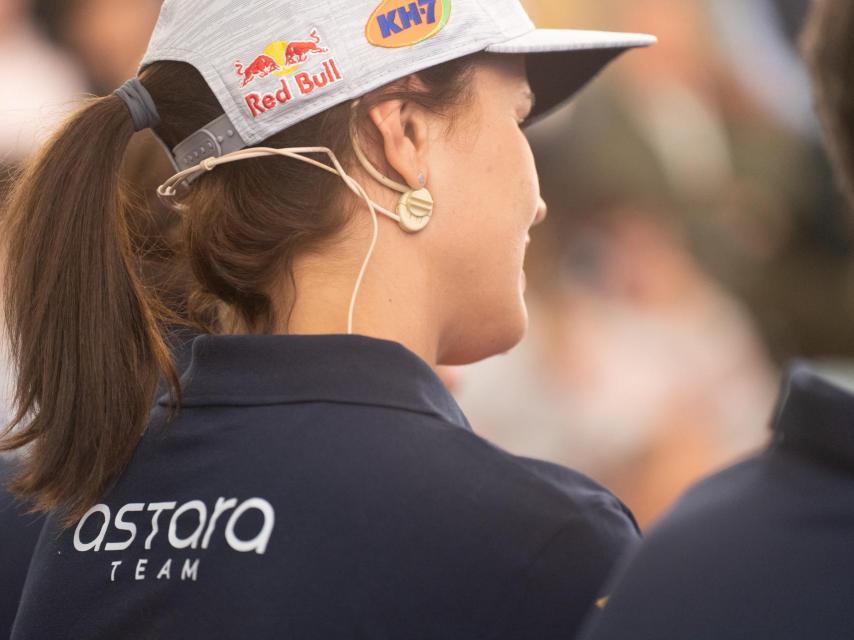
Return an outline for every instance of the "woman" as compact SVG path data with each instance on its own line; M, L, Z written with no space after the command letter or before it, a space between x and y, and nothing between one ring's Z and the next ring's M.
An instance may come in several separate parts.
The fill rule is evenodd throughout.
M521 266L529 228L545 216L531 151L518 125L563 100L624 48L651 43L649 37L537 31L517 2L385 2L373 12L358 2L166 2L139 77L69 120L16 186L6 227L6 310L18 371L19 431L5 438L5 450L32 444L32 454L13 487L50 514L31 566L12 637L266 637L523 638L572 637L613 563L638 534L632 516L608 491L568 469L513 456L478 438L430 366L471 362L512 348L526 329ZM115 177L132 132L149 127L163 140L180 172L158 190L182 218L184 254L197 282L192 305L209 329L193 343L191 364L178 384L164 329L173 321L136 269L145 248L129 241L127 198ZM161 379L170 387L150 410Z

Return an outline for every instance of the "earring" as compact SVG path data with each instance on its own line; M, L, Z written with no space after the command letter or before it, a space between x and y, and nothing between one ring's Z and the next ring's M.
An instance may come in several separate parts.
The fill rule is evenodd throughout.
M426 227L430 220L433 212L434 203L432 195L429 190L425 187L426 179L423 172L419 172L417 179L422 188L414 190L383 175L375 168L365 156L360 147L355 129L351 119L350 133L351 141L357 158L368 173L378 181L386 186L403 194L399 201L397 208L397 213L400 219L398 224L405 232L414 233L420 231Z

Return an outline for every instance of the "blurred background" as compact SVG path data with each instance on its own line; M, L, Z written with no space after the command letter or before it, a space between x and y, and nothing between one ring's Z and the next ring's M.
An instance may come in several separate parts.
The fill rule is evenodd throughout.
M552 460L587 473L618 493L647 527L695 480L763 446L782 371L791 358L811 358L847 375L854 338L854 272L849 215L835 189L811 108L809 85L797 51L797 37L810 0L526 0L527 10L540 27L641 31L659 36L658 46L621 57L570 106L529 130L550 215L532 234L527 270L530 330L514 350L476 364L441 372L478 433L515 453ZM84 94L106 94L134 75L159 11L160 0L0 0L0 187ZM154 205L154 188L171 173L168 161L150 137L136 136L125 167L140 195ZM169 214L155 210L151 228L170 228ZM166 265L171 255L165 243L159 256Z

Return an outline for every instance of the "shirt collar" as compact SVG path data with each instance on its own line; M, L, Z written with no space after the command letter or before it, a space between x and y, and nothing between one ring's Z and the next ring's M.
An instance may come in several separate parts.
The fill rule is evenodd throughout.
M854 467L854 394L841 385L820 374L809 364L799 361L788 370L773 424L774 434L773 446L803 452L850 467Z
M237 406L325 401L398 408L431 415L467 430L473 430L459 406L431 367L419 356L398 342L355 334L299 335L202 335L193 340L190 364L181 378L183 394L182 406L228 405ZM164 394L158 400L159 405L169 405L169 397Z

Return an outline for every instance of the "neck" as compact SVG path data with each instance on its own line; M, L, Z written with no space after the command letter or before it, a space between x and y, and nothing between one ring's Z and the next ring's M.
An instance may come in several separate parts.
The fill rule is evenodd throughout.
M416 354L432 367L437 365L439 346L439 320L435 313L437 307L431 299L432 287L428 277L429 271L418 258L412 244L414 239L381 219L377 244L362 281L354 308L352 333L398 342ZM275 329L278 334L346 334L349 306L360 268L370 245L370 235L359 234L359 239L350 238L345 246L337 245L333 250L319 254L301 256L294 261L293 270L296 294L287 296L287 300L295 300L289 319L286 308L279 313L281 319Z

